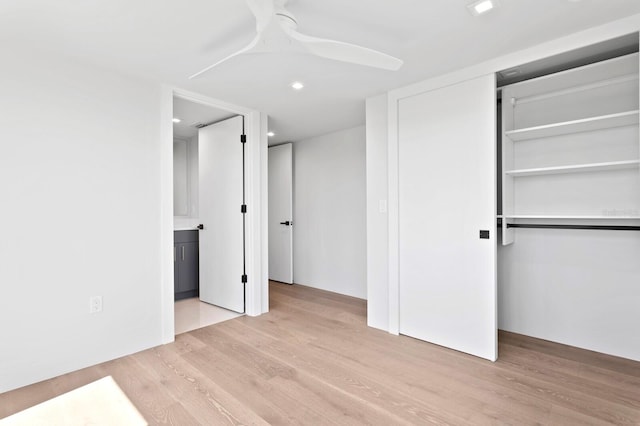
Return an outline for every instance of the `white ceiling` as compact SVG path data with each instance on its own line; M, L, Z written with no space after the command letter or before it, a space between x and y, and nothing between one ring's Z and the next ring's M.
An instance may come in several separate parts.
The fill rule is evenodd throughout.
M501 8L475 19L468 13L465 0L291 0L287 8L297 16L299 32L366 46L403 59L406 64L397 72L385 71L298 54L257 54L236 57L194 81L186 77L246 45L254 36L254 19L243 0L1 0L0 5L0 41L53 52L108 68L142 76L243 106L262 110L270 115L270 128L278 134L271 142L294 141L364 123L364 101L367 97L404 85L640 12L640 0L500 0ZM305 90L296 93L288 87L294 79L306 83Z
M232 113L177 97L173 98L173 117L182 120L177 123L173 123L174 138L185 140L189 139L197 135L199 126L204 125L208 125L237 115Z

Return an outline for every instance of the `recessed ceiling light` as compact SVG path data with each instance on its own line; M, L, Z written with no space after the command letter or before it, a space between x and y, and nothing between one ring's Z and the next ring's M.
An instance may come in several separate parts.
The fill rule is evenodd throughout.
M497 6L496 0L479 0L467 5L468 10L470 11L473 16L478 16L487 12L493 9Z
M268 137L272 137L275 136L275 133L271 131L270 130L267 134Z
M302 90L300 89L304 88L304 84L302 82L296 81L292 83L291 82L291 87L295 90Z
M181 121L182 120L178 118L174 118L171 120L175 123L180 123Z

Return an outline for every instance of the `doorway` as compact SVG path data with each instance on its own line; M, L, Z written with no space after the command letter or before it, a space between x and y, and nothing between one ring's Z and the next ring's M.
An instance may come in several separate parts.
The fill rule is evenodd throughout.
M174 156L174 250L175 334L214 324L243 314L245 310L244 284L241 279L245 274L245 254L244 215L238 207L244 204L244 145L241 141L245 117L222 110L174 96L173 102Z
M241 124L237 137L237 144L240 150L245 146L245 203L247 212L244 216L245 247L243 267L237 277L238 284L247 292L241 291L242 306L239 310L253 316L266 312L268 308L268 291L266 275L266 237L262 231L263 214L266 210L266 200L262 200L263 187L262 182L266 183L266 138L266 116L258 112L231 105L196 94L176 89L166 89L164 94L163 129L163 180L162 184L163 202L162 237L163 245L162 256L163 262L162 278L163 342L173 342L175 334L186 330L177 324L179 314L175 307L182 305L181 301L174 303L175 293L175 274L174 261L189 251L176 250L174 246L174 230L195 230L202 221L200 216L202 206L199 197L199 174L196 167L174 167L173 144L175 140L189 141L188 137L174 132L174 126L190 127L197 132L214 122L235 117L244 125L246 144L240 144ZM206 119L188 118L183 121L178 115L181 110L179 103L196 110L207 110L210 115ZM186 169L186 177L175 177L181 189L187 187L187 194L176 195L175 201L182 203L182 207L177 209L178 215L174 217L174 168L177 174ZM228 319L230 315L201 315L201 308L187 308L189 318L205 317L204 322ZM193 144L185 150L187 159L192 165L197 163L199 146ZM213 225L203 224L201 233ZM240 204L233 209L240 214ZM179 123L174 122L173 118L181 119ZM242 197L242 185L238 191ZM236 167L241 170L243 163Z
M269 147L268 167L269 185L269 279L275 281L293 285L293 169L292 142Z

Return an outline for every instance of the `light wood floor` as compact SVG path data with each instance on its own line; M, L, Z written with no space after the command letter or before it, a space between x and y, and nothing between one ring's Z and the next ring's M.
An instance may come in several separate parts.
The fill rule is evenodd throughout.
M110 374L150 423L184 425L263 424L374 424L385 425L418 424L640 424L640 363L634 362L509 333L500 333L499 362L493 363L403 336L398 337L366 326L366 301L304 287L271 283L271 313L256 318L242 317L177 336L176 342L0 395L0 418Z

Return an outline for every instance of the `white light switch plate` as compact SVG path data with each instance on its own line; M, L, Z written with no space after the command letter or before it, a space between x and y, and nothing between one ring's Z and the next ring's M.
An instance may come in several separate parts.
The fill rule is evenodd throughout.
M89 308L89 312L92 313L98 313L102 311L102 296L91 296L90 299L89 304L90 304Z

